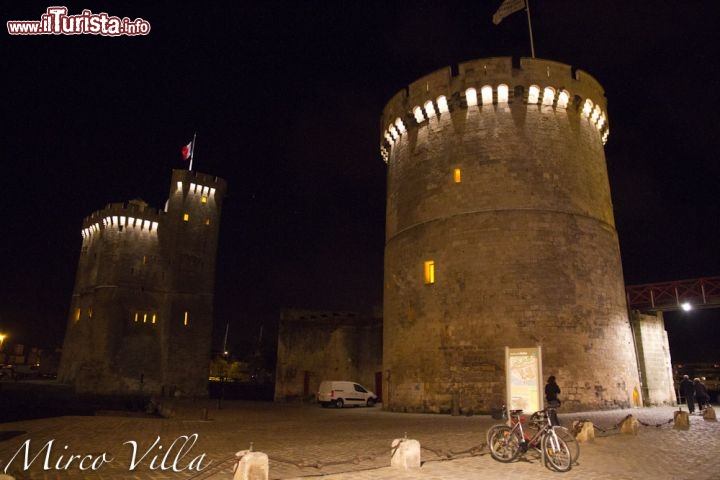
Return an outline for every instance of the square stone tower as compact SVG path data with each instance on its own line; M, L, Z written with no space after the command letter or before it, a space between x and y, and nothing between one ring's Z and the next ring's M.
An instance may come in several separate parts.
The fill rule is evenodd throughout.
M142 200L111 204L85 218L82 227L82 244L58 377L59 381L74 384L78 392L206 395L212 331L215 266L222 201L226 191L226 183L223 179L194 171L173 170L169 196L164 210L152 209Z

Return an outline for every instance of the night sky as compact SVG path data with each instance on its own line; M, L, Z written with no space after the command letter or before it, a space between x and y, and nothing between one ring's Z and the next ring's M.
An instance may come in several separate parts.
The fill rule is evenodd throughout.
M0 331L11 334L7 342L56 347L62 343L81 243L81 219L109 203L141 198L161 209L169 193L171 169L186 167L179 150L198 131L193 169L225 178L230 186L222 216L217 274L215 348L221 348L225 324L229 322L229 346L239 355L252 349L263 325L262 347L272 350L279 309L289 307L370 312L381 307L385 200L385 166L379 154L380 114L385 103L401 88L423 75L457 62L492 56L530 56L526 15L519 11L495 27L490 19L502 0L470 1L283 1L145 3L140 1L64 3L72 16L84 10L149 21L152 30L145 36L52 35L16 36L4 32L0 47L3 77L0 155L3 163L2 200L2 287L0 291ZM606 153L626 285L720 275L720 202L717 195L720 176L720 54L717 38L720 1L534 0L531 4L536 56L570 64L591 73L606 89L610 130ZM666 315L674 361L720 360L720 310ZM0 4L1 20L38 20L53 3L23 1Z

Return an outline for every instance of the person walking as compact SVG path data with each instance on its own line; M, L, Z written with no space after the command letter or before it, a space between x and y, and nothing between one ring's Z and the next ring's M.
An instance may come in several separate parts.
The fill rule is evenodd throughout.
M694 400L695 390L693 382L690 380L688 375L683 375L683 378L679 385L680 394L685 400L687 404L688 408L690 414L693 414L695 410L695 404Z
M699 412L703 411L709 403L709 395L707 391L706 387L699 378L695 378L693 381L695 397L698 405Z
M552 425L560 425L557 415L556 408L560 406L561 402L559 401L558 396L562 391L556 382L555 376L549 376L545 388L545 398L547 403L546 405L549 409L550 420Z

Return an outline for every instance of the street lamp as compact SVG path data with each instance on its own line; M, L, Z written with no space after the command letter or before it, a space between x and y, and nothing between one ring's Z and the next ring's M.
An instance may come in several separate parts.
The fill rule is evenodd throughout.
M689 311L691 311L693 307L692 306L689 302L685 302L680 305L682 310L686 312Z

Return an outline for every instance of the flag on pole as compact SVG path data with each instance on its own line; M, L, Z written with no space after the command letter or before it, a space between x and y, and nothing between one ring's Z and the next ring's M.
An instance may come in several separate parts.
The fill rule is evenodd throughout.
M512 14L525 8L525 0L503 0L502 4L499 7L493 16L493 23L496 25L500 23L504 18Z
M193 140L186 145L183 146L181 151L182 155L184 161L187 161L190 157L191 159L193 144Z

